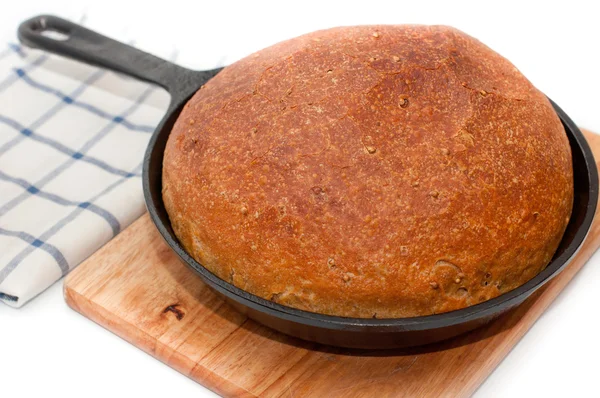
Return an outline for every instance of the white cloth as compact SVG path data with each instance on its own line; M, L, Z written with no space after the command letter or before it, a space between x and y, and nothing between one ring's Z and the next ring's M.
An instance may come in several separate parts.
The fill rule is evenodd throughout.
M163 90L120 75L63 58L11 44L4 50L0 49L0 300L14 307L20 307L63 276L142 214L145 209L141 187L141 163L148 140L167 108L169 97Z

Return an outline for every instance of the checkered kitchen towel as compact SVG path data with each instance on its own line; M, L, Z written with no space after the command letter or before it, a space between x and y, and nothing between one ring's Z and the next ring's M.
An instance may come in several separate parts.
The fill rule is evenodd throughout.
M14 307L20 307L63 276L143 213L144 205L140 179L142 157L149 138L168 106L168 95L161 89L110 72L34 50L11 44L4 50L0 49L0 300Z

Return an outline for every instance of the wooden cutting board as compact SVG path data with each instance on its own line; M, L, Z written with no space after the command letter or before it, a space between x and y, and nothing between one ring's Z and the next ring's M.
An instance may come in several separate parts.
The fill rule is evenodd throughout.
M419 349L380 351L359 351L322 346L288 337L251 321L231 308L220 299L191 271L179 261L162 240L146 214L101 249L67 277L64 287L66 301L72 308L172 367L221 395L239 397L361 397L366 396L389 397L410 396L427 397L471 395L513 347L589 258L600 244L600 223L595 221L586 242L574 261L554 280L519 307L483 328L449 341ZM600 136L585 133L597 158L600 159Z

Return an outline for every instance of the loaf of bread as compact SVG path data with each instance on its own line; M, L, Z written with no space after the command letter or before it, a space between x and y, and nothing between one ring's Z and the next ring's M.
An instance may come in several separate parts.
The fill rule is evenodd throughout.
M186 250L200 263L221 278L250 293L287 306L318 313L350 317L399 318L441 313L473 305L512 290L534 277L550 262L568 223L573 201L573 182L570 146L562 125L547 98L530 83L510 62L468 35L447 26L348 26L315 32L274 45L231 64L199 90L186 105L171 132L164 155L163 197L174 231Z

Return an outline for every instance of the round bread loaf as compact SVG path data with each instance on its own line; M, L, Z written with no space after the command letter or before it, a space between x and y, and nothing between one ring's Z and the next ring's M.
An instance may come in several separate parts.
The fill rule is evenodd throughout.
M548 100L511 63L472 37L447 26L399 26L344 27L315 32L268 47L227 67L194 95L180 114L166 146L163 171L163 198L175 233L187 251L214 274L244 290L277 303L317 313L351 317L399 318L446 312L482 302L522 285L542 270L551 260L568 222L573 202L573 183L570 147L564 129Z

